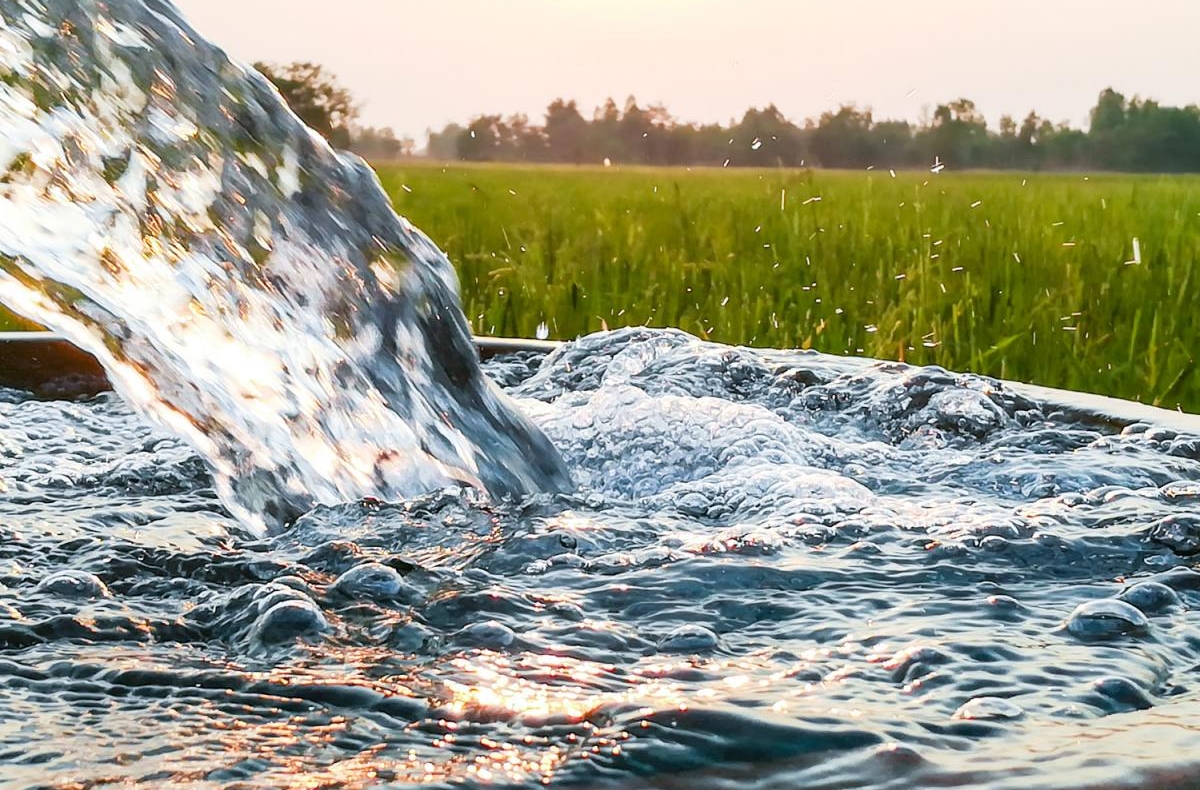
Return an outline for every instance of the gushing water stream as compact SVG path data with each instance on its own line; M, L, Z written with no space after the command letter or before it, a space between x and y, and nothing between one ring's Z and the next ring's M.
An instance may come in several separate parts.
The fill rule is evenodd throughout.
M458 482L501 494L567 487L568 479L553 449L480 374L448 260L425 236L395 215L371 171L359 160L335 152L293 116L264 77L231 62L189 28L167 2L6 1L0 5L0 168L0 300L58 331L102 359L123 397L152 419L187 438L211 464L225 501L250 523L280 526L317 503L331 504L368 495L392 500Z

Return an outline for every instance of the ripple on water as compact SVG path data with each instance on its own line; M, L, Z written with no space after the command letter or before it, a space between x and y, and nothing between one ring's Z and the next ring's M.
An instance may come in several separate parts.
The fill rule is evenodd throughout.
M0 464L17 492L0 503L0 679L21 732L0 728L0 760L19 766L18 787L97 774L148 787L146 776L189 777L200 765L210 781L266 787L371 775L393 784L501 781L516 786L660 785L666 775L705 786L1040 786L1091 770L1116 779L1163 768L1162 746L1148 747L1142 727L1179 756L1189 752L1178 726L1198 704L1191 676L1200 657L1200 581L1185 543L1167 544L1151 525L1186 523L1200 464L1165 452L1179 440L1054 421L1038 403L1022 401L983 379L885 366L872 368L814 355L722 349L676 334L641 331L592 337L539 363L524 357L508 380L531 414L554 435L584 486L578 492L495 502L455 489L393 503L366 500L313 509L278 537L254 539L222 511L202 470L194 478L187 449L149 430L112 398L24 410L14 397L0 432ZM66 483L45 454L19 451L35 440L71 463Z

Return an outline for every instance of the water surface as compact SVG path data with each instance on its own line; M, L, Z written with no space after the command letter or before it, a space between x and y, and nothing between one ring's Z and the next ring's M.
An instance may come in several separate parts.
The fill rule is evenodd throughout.
M491 363L488 370L555 443L580 486L576 492L489 502L469 489L454 489L392 503L369 500L317 507L276 538L258 539L225 513L201 458L178 440L149 428L111 394L81 403L39 402L9 391L1 408L0 453L7 490L0 508L0 624L0 773L9 786L396 787L413 783L641 787L1183 787L1195 782L1200 576L1191 566L1200 545L1200 438L1141 422L1120 430L1024 397L996 381L934 369L849 365L839 358L709 346L679 332L630 330L588 337L545 358L518 356Z
M628 787L1182 787L1195 780L1200 586L1200 433L1193 420L1140 411L1114 421L987 378L816 355L710 346L677 331L626 330L584 338L545 357L518 355L479 368L460 309L452 269L435 245L393 213L371 172L304 129L263 79L229 61L159 0L0 0L0 298L98 355L119 392L71 403L0 390L0 788L348 788L453 785Z

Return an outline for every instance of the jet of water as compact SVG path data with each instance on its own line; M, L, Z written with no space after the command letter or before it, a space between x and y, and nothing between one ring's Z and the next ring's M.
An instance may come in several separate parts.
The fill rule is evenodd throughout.
M459 483L502 495L569 486L568 473L551 445L482 374L460 306L454 269L430 240L393 212L375 176L361 160L333 150L290 112L266 78L235 63L198 35L169 3L154 0L0 0L0 302L64 335L102 360L119 392L152 419L185 437L209 461L225 503L247 523L278 528L311 506L371 496L392 500Z

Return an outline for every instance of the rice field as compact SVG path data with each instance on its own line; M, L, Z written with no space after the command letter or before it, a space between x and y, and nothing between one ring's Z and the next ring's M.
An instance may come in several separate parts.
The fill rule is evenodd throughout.
M753 346L814 348L827 352L901 360L1122 397L1200 413L1200 375L1194 358L1200 336L1195 269L1200 256L1200 178L1114 175L926 172L596 168L442 165L416 162L381 165L378 174L398 209L445 248L459 271L465 310L477 334L562 338L625 325L674 326L715 341Z
M459 271L465 310L476 333L561 338L627 325L674 326L715 341L755 346L815 348L825 352L897 359L1200 411L1200 378L1194 358L1200 336L1195 269L1200 256L1200 178L1122 175L579 168L390 164L378 171L397 208L445 248Z

